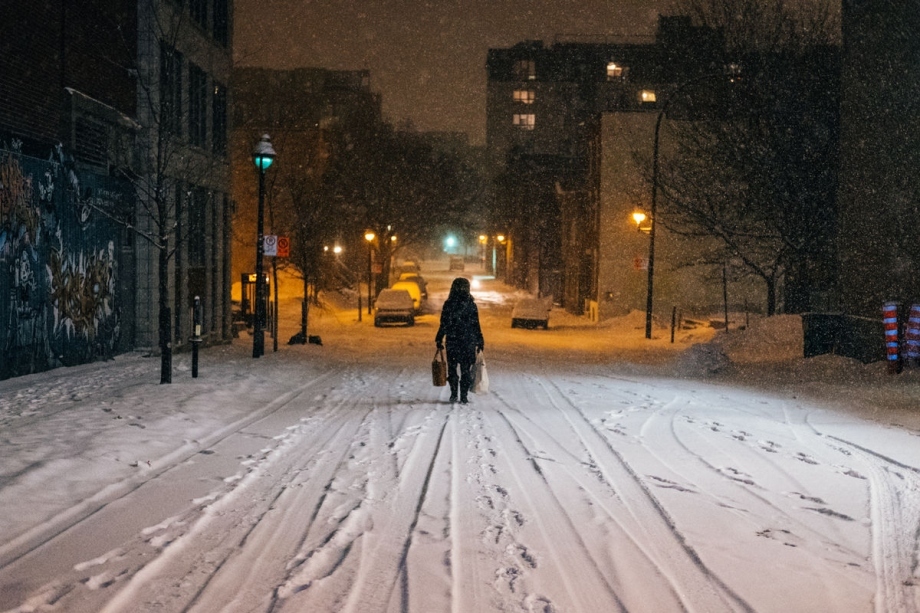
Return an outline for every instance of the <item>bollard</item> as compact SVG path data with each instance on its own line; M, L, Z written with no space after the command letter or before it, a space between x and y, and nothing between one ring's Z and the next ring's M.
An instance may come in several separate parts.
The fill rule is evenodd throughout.
M883 307L883 319L888 368L887 369L889 374L896 374L900 373L902 369L902 365L900 353L899 320L898 314L899 302L886 302Z
M920 363L920 304L913 304L910 309L905 336L905 362L908 367L917 367Z
M202 310L201 301L199 296L195 296L194 301L193 314L193 327L194 333L190 341L192 345L192 378L198 378L198 369L199 347L202 341L201 334Z

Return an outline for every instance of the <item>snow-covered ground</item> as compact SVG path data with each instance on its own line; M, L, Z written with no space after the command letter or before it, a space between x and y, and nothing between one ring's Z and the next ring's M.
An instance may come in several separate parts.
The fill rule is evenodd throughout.
M177 355L173 385L159 385L159 359L136 356L0 382L0 611L132 612L147 611L547 612L916 611L920 514L920 373L886 374L884 364L863 365L832 356L801 360L801 324L796 316L751 320L746 329L717 334L705 324L679 330L673 345L666 327L646 341L642 312L598 325L554 310L548 331L509 328L513 291L487 278L476 293L482 315L492 390L465 406L447 404L447 389L431 386L429 369L439 308L452 277L444 265L428 264L431 301L414 327L375 328L341 297L310 313L311 333L322 336L323 346L285 344L298 328L299 302L284 298L280 349L253 361L249 337L202 352L199 378L191 378L189 354Z

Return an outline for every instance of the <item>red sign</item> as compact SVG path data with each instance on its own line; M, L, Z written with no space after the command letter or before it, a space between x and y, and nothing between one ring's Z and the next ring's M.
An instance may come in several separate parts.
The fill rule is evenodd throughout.
M290 253L290 239L285 236L279 236L277 240L277 257L289 257Z

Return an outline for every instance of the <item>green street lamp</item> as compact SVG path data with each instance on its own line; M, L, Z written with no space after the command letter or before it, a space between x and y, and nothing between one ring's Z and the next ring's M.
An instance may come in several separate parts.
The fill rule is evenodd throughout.
M264 329L266 322L266 309L265 300L266 290L263 272L264 244L264 212L265 172L272 164L276 156L268 134L263 135L253 151L253 160L258 172L259 179L257 229L256 262L256 285L255 294L256 306L254 315L253 358L258 358L264 354Z

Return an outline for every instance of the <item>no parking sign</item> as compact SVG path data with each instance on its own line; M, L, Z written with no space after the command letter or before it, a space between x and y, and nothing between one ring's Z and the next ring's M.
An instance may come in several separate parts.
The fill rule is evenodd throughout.
M285 236L279 236L277 240L277 257L289 257L290 251L290 239Z

